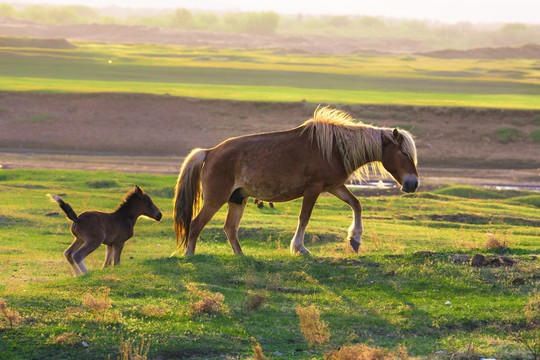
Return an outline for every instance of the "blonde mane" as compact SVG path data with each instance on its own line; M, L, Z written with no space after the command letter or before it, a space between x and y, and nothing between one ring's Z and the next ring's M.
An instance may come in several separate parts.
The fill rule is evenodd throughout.
M370 169L376 173L383 175L388 175L382 163L382 146L383 136L395 142L391 128L377 127L357 122L348 114L340 110L331 108L327 106L315 110L313 118L307 121L302 125L303 129L302 133L307 132L312 141L316 142L325 160L331 159L334 146L338 147L346 171L350 174L355 174L357 178L361 179L368 174ZM403 138L402 150L417 164L417 156L416 147L411 134L404 130L398 129Z

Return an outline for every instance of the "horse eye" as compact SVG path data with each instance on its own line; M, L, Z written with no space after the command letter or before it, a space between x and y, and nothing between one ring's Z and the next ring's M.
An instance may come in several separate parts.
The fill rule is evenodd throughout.
M410 157L409 156L406 152L402 151L401 150L401 154L406 157Z

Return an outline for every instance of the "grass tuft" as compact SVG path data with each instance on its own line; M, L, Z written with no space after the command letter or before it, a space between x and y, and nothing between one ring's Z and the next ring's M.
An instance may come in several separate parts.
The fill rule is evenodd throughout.
M330 332L326 323L320 320L320 314L316 307L313 304L305 307L298 306L296 310L300 320L300 329L304 337L310 346L326 344L330 338Z
M117 360L146 360L149 352L150 346L149 342L145 343L145 339L141 335L141 343L139 344L132 343L129 339L124 341L123 334L120 341L121 343L119 350L120 354L117 358Z
M253 348L253 358L256 360L268 360L268 359L264 354L261 346L259 342L256 342L256 343Z
M324 360L398 360L396 359L404 360L409 358L405 347L401 345L396 353L394 353L386 349L375 346L371 347L365 344L353 344L355 345L344 346L338 350L334 350L324 355Z
M69 345L75 345L80 340L75 332L70 332L68 333L64 333L58 336L52 341L54 344Z
M228 313L228 308L223 302L225 298L224 295L218 292L214 293L207 290L201 289L193 284L188 284L187 287L191 294L193 298L198 298L191 306L192 313L197 314L203 314L201 313L211 314Z
M13 325L15 325L19 323L20 319L19 313L15 310L13 310L8 307L6 302L2 299L0 299L0 311L2 316L9 324L11 329L13 329Z
M521 130L516 128L510 127L502 127L496 130L496 136L501 143L507 144L512 142L516 142L520 140L524 137L525 133Z
M112 307L112 301L109 297L110 289L105 287L101 287L99 295L93 295L90 293L88 293L83 297L82 302L83 306L87 308L97 317L104 317L107 310Z
M244 301L244 307L249 311L253 311L258 309L262 306L268 301L269 297L268 293L265 291L253 291L249 290L247 295Z

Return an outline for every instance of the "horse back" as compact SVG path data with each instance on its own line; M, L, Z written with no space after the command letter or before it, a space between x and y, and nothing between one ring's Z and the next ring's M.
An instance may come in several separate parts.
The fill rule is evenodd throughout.
M334 151L334 157L329 161L324 159L316 144L299 128L291 130L251 135L229 139L216 147L208 151L202 176L203 186L215 178L234 189L241 188L245 190L245 196L253 196L265 201L287 201L302 196L306 185L312 182L321 182L327 187L336 186L346 181L347 175L339 155L339 151Z

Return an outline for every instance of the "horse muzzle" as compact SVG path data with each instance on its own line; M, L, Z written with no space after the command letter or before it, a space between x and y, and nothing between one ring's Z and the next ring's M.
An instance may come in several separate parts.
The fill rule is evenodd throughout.
M416 175L407 175L403 181L401 190L406 193L412 193L416 191L419 185L418 178Z
M153 218L157 221L160 221L162 218L162 213L160 212L158 212L156 216Z

